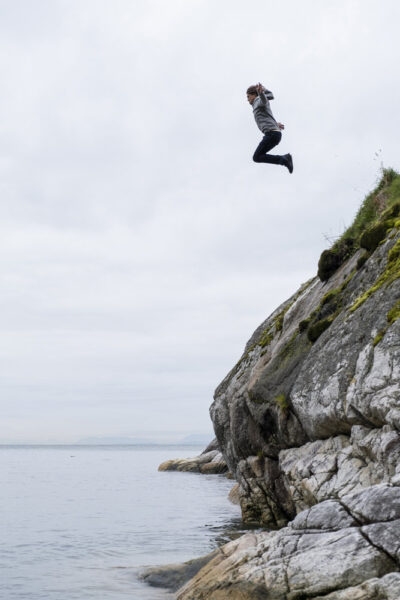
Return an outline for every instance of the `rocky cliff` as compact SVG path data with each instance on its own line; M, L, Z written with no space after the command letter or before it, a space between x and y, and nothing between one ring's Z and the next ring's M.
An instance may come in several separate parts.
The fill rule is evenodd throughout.
M219 446L230 471L238 482L243 521L260 524L270 530L256 534L249 534L223 547L178 593L179 600L253 599L258 598L290 600L310 598L332 600L400 599L400 176L391 170L386 170L378 186L365 200L352 225L332 247L321 255L317 276L306 283L257 328L247 344L240 360L217 388L210 412Z
M354 239L354 226L332 249L321 256L318 276L304 284L294 295L261 324L250 339L240 360L218 387L210 411L220 448L232 473L239 483L243 518L249 522L259 522L270 527L282 527L301 511L327 499L335 499L378 483L400 483L400 319L400 177L392 171L385 173L379 187L367 199L360 211L370 209Z

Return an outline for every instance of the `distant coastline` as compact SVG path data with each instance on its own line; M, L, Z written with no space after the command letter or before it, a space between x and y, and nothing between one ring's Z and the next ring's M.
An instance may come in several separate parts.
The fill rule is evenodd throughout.
M66 442L46 441L42 442L24 441L4 441L0 442L0 447L16 447L20 446L25 447L29 446L36 447L43 447L47 446L52 447L58 446L62 447L75 446L173 446L199 446L203 447L208 445L212 438L211 436L194 434L175 440L166 440L142 438L94 437L83 438L73 442Z

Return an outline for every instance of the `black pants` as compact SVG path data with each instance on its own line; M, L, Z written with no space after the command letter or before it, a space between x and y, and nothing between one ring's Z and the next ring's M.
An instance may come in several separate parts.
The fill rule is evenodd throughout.
M264 136L262 140L256 149L253 156L253 161L260 163L268 163L284 165L285 161L281 155L273 155L267 154L270 150L280 143L282 135L280 131L268 131Z

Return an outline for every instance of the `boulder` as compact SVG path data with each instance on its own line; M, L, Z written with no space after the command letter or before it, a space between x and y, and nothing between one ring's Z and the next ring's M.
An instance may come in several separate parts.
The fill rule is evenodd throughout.
M215 439L199 456L188 458L180 458L167 460L160 465L158 469L160 471L171 471L196 472L206 474L218 474L227 473L228 470L226 462L223 456L219 450L217 441Z
M280 600L325 599L337 600L386 599L398 600L400 587L399 556L400 528L400 489L384 485L377 485L346 497L341 500L327 500L302 512L287 526L279 530L254 534L250 533L220 548L197 574L177 592L177 600L256 599ZM374 519L367 526L361 523L368 518Z

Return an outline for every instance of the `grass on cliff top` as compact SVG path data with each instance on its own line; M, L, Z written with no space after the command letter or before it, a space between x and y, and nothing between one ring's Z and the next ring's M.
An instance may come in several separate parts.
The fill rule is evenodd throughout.
M400 174L390 168L388 169L382 169L382 175L380 180L375 189L366 196L359 209L352 224L345 231L339 239L335 242L334 246L342 244L345 240L352 239L357 247L361 235L372 223L378 219L383 209L391 207L396 201L400 201Z
M387 229L397 225L392 218L400 216L400 174L390 168L383 169L381 179L373 191L368 194L362 203L352 223L334 243L329 250L323 251L318 264L318 274L321 281L325 281L349 258L361 247L365 248L371 252L375 249L378 243L385 237ZM360 261L359 267L363 266Z

